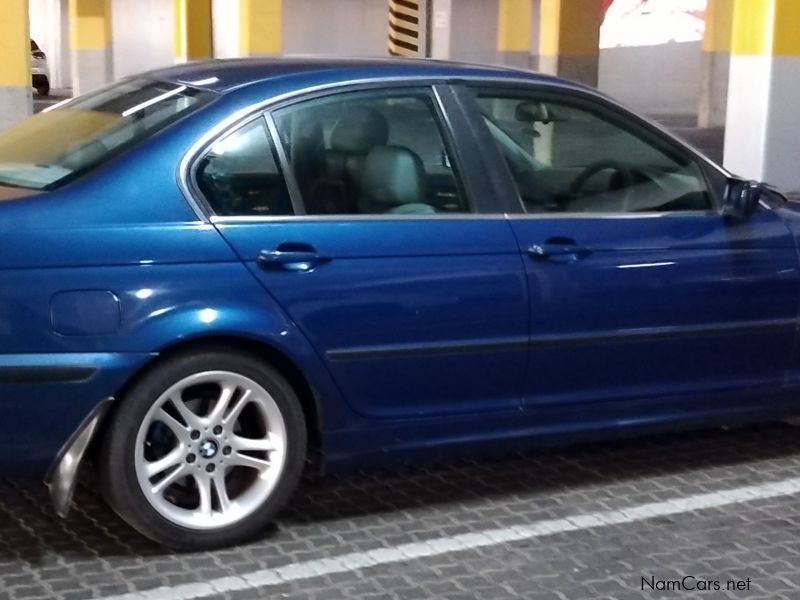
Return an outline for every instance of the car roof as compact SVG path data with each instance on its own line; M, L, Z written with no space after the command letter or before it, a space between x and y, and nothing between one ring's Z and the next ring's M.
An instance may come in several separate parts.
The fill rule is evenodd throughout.
M244 87L296 75L303 75L306 82L317 74L321 81L330 81L330 77L338 71L342 73L342 80L360 80L419 77L435 79L511 79L557 83L578 87L583 85L546 75L498 66L480 65L425 59L299 57L283 57L279 58L253 58L219 59L189 63L152 71L146 75L156 79L189 85L223 94Z

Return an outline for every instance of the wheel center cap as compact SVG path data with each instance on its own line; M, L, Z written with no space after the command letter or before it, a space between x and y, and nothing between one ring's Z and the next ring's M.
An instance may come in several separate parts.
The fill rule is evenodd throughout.
M200 445L199 450L199 454L205 459L210 459L214 457L218 452L219 448L217 443L210 439L205 439Z

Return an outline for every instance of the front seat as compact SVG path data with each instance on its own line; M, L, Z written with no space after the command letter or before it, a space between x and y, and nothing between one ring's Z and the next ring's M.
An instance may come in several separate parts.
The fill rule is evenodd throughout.
M359 203L359 211L366 214L391 213L389 214L435 214L435 208L423 202L426 198L426 176L421 159L409 149L397 146L380 146L373 149L367 156L365 160Z

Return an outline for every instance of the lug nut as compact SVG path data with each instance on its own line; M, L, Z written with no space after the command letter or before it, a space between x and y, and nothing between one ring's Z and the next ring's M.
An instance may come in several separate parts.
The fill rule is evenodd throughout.
M217 435L221 434L223 429L222 426L218 425L213 428L213 432L216 436Z
M194 454L189 454L186 458L187 463L194 463L196 459L196 458Z
M200 432L197 430L195 430L191 432L191 436L190 436L192 440L196 440L199 439L200 435Z
M215 465L213 464L209 464L206 466L206 470L208 473L212 473L215 469Z
M223 454L226 455L226 456L231 454L231 450L232 450L230 446L225 446L223 449Z

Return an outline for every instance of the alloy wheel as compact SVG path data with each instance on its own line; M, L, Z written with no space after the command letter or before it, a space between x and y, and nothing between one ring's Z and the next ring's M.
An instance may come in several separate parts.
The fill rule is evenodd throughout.
M191 375L175 383L157 399L145 416L137 433L135 453L135 471L141 491L152 507L173 524L196 530L210 530L229 526L248 517L262 505L278 483L286 462L286 423L274 399L263 387L250 378L228 371L208 371Z

